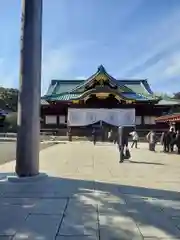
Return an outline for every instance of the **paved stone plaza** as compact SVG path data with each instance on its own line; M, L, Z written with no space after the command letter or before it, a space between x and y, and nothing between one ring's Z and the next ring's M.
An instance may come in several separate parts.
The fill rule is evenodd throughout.
M0 138L0 165L14 160L16 156L16 141L7 142L4 138L2 142ZM41 143L40 146L40 150L44 150L42 149L49 147L53 145L53 142L48 142L46 141L45 143Z
M41 172L47 172L49 176L35 181L28 182L10 183L4 177L14 171L15 162L7 163L0 166L0 240L10 239L51 240L99 240L137 240L144 239L149 240L164 239L180 239L180 156L172 154L165 154L160 152L159 146L156 153L147 151L147 144L140 143L140 149L132 149L132 161L127 161L122 164L118 164L119 158L117 147L112 144L98 143L94 148L93 144L86 142L74 142L76 143L57 144L40 152L40 166Z

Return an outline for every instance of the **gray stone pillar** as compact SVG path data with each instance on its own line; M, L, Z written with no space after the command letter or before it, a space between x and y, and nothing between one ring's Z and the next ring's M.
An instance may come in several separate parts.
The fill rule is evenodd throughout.
M42 31L42 0L23 0L22 13L22 22L21 49L21 56L20 77L20 81L18 107L18 132L17 139L16 162L16 167L15 171L19 177L28 177L37 175L39 172L39 152L40 130L40 105L41 83L41 65Z

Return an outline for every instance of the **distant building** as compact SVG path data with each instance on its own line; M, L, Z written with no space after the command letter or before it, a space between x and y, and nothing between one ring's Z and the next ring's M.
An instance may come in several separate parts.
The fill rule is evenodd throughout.
M169 126L174 126L176 130L177 129L180 130L180 110L177 112L171 113L170 111L170 113L159 117L155 119L156 123L168 123Z
M180 102L170 99L163 100L160 98L154 95L146 79L139 79L135 80L127 79L123 79L119 80L108 74L104 67L101 65L95 73L87 79L81 80L52 80L46 95L42 97L41 104L41 128L46 129L67 129L67 122L68 108L73 108L110 109L123 109L134 108L136 113L136 125L138 129L147 129L156 128L163 129L168 127L167 123L159 123L156 125L155 119L158 117L168 113L173 109L180 106ZM87 126L82 129L89 129L93 126ZM102 123L105 127L108 124ZM100 123L96 123L97 127Z

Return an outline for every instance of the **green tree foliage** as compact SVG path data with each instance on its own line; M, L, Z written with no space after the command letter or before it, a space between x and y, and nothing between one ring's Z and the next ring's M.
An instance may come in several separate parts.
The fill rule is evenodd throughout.
M11 112L13 113L9 113L6 117L4 123L4 127L6 132L16 132L17 130L17 112Z
M172 96L176 99L180 100L180 92L174 93L174 96Z
M17 128L17 110L18 94L18 90L16 89L10 88L6 88L0 87L0 109L4 110L10 113L3 119L2 115L0 121L0 132L3 131L8 132L10 131L15 132Z
M10 88L6 88L0 87L0 108L4 110L7 110L15 112L17 111L18 94L18 90L16 89Z

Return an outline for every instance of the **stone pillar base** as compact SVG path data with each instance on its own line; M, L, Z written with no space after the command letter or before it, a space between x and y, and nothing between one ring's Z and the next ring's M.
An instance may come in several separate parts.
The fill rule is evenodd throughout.
M19 177L15 174L14 176L13 174L11 175L6 177L9 182L14 183L29 183L38 181L43 180L45 180L43 179L49 176L45 173L40 173L36 175L31 177Z

